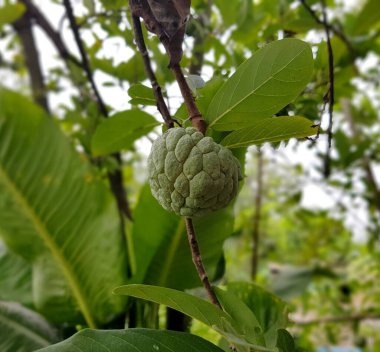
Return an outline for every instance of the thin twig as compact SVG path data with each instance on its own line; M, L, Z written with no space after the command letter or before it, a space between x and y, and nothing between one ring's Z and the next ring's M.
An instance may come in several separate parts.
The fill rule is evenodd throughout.
M73 34L81 56L82 62L82 66L90 83L92 89L94 93L99 110L104 117L108 118L108 110L99 92L94 79L85 47L81 39L78 25L77 25L72 6L70 0L63 0L63 1ZM116 171L107 173L110 182L111 188L117 202L120 212L132 220L132 216L123 183L123 177L121 169L122 160L119 152L112 155L116 160L119 167Z
M334 94L334 62L333 51L330 38L330 29L328 25L326 6L325 5L325 0L321 0L322 8L322 13L324 26L326 37L328 54L329 76L329 92L328 96L329 100L329 107L328 111L329 115L329 122L327 130L328 139L328 143L326 153L324 166L324 170L325 178L328 178L330 174L331 162L330 164L331 158L330 154L331 152L332 134L334 105L335 101Z
M257 170L256 187L255 204L255 208L253 220L253 225L252 238L253 244L252 259L251 276L253 281L256 281L257 274L258 268L258 254L259 250L260 230L261 213L263 190L263 157L262 152L263 151L259 150L257 156Z
M95 83L89 61L84 45L81 39L78 26L75 19L72 6L70 0L63 0L66 11L70 24L74 37L76 43L78 47L82 61L83 68L90 83L92 89L95 95L98 107L103 116L108 117L108 111L101 97L97 87Z
M201 280L212 303L221 309L222 308L212 288L205 270L202 259L193 223L191 218L185 218L188 240L190 247L192 255L192 259Z
M51 25L49 22L39 9L35 6L31 0L22 0L31 16L33 17L36 22L50 39L53 43L62 59L70 61L76 65L76 66L80 67L82 66L79 60L72 55L67 48L60 35Z
M341 31L338 30L328 22L327 15L327 11L326 7L325 0L321 0L322 14L322 20L316 13L305 0L299 0L305 8L311 15L317 23L322 25L325 31L328 55L328 62L329 82L328 91L326 95L325 94L325 99L328 100L329 108L328 110L329 120L327 131L327 136L328 140L326 153L324 159L324 174L325 178L328 178L331 172L331 147L333 135L332 131L333 123L334 101L335 100L334 93L334 59L332 46L331 44L330 31L335 34L345 42L351 54L353 53L353 49L348 40Z
M325 324L330 323L351 322L355 322L365 320L378 320L380 319L380 315L375 315L357 314L357 315L330 317L318 318L320 319L304 320L305 321L300 320L292 321L293 324L306 326L305 325Z
M327 26L330 31L334 33L337 37L341 39L342 41L346 46L351 55L352 59L354 59L356 55L355 50L352 45L350 41L344 33L338 28L328 23L325 23L323 19L322 21L317 14L306 1L307 0L300 0L301 3L310 14L317 23L323 26Z
M190 88L187 83L180 66L178 65L173 65L172 70L174 73L182 95L191 120L192 126L198 129L201 133L205 134L207 126L205 121L202 116L196 104Z
M174 127L174 121L171 116L168 108L163 97L160 85L158 84L157 79L151 65L149 54L146 47L139 17L132 15L134 32L136 43L141 55L143 60L146 73L151 83L157 104L157 108L164 120L168 128Z

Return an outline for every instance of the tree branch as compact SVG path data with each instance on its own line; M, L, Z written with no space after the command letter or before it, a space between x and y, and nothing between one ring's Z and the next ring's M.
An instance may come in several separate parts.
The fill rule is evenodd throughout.
M330 39L330 29L328 25L326 9L325 0L321 0L323 20L326 37L328 54L329 74L329 91L328 95L329 101L329 107L328 111L329 115L329 122L327 130L328 134L328 144L326 152L324 170L325 178L329 177L331 170L331 155L330 157L332 139L333 115L335 99L334 96L334 62L333 51Z
M253 222L252 240L253 244L251 275L253 281L256 281L257 274L258 268L258 253L259 249L260 229L261 212L263 191L263 159L262 152L263 151L259 150L257 156L257 170L256 185L255 208Z
M13 26L21 41L24 53L25 61L30 78L32 93L35 102L44 108L47 113L50 114L46 93L46 89L42 72L39 56L32 30L31 14L27 11L22 17L13 23Z
M212 303L221 309L222 308L211 286L206 272L203 263L195 231L192 220L191 218L185 218L187 232L188 240L190 247L192 255L192 259L201 280Z
M164 100L162 93L161 88L157 81L157 79L151 65L149 54L146 47L139 17L132 15L133 22L134 34L137 46L139 50L143 60L146 73L151 83L157 104L157 108L164 120L168 128L174 127L174 121L171 116L168 108Z
M311 15L317 23L322 25L324 28L326 39L328 55L328 61L329 83L328 91L325 97L328 99L329 107L328 111L329 117L329 121L327 131L328 141L326 153L324 159L324 174L325 178L328 178L331 172L331 156L330 158L332 140L333 136L332 132L333 122L333 116L335 99L334 96L334 60L333 51L330 38L330 31L331 31L344 41L348 47L351 54L353 51L352 47L347 39L342 32L338 30L330 24L328 23L326 7L325 0L320 0L322 8L322 18L321 20L314 10L307 4L306 0L299 0L305 8Z
M325 27L326 26L328 27L330 31L334 33L337 37L341 39L342 41L346 46L351 55L353 59L356 55L355 50L352 45L350 41L344 33L338 28L328 23L326 23L322 20L319 17L316 13L306 1L307 0L300 0L301 3L310 14L316 22L317 23Z
M378 320L380 319L380 315L372 315L358 314L356 315L344 316L338 317L340 316L332 317L326 317L317 319L307 320L296 320L291 322L295 324L303 326L311 325L320 324L347 322L355 322L365 320Z
M182 96L184 99L187 110L190 116L189 117L191 121L193 127L197 128L201 133L205 134L207 127L206 123L201 114L196 104L190 88L189 87L183 74L180 65L173 65L172 70L174 73L178 84L181 91Z
M70 0L63 0L63 1L70 24L74 37L76 43L79 50L82 62L83 70L84 70L89 81L92 89L95 95L98 107L103 116L108 117L108 111L99 92L95 83L86 50L80 36L79 29L75 19L72 6Z
M82 66L85 72L95 96L99 110L104 117L108 118L108 110L97 88L92 72L85 48L80 36L79 29L75 19L72 6L70 0L63 0L63 1L73 34L81 56L82 62ZM112 155L116 160L119 167L116 171L108 173L111 189L115 197L120 213L132 220L132 216L123 183L123 177L121 169L122 160L120 154L117 153Z
M31 0L21 0L26 6L27 10L36 22L51 40L56 48L59 54L63 60L67 60L73 63L78 67L82 67L81 62L70 53L62 39L59 33L54 29L46 18L39 9L35 6Z

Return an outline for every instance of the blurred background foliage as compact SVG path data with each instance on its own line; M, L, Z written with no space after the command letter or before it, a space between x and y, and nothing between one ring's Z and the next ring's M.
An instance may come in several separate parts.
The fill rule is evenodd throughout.
M285 114L305 116L323 128L318 139L249 148L246 157L246 178L234 208L235 221L225 216L214 232L220 235L203 243L204 253L212 277L222 284L237 281L255 281L284 299L290 306L290 329L299 346L308 351L335 346L359 348L363 351L380 351L380 291L378 283L380 279L380 122L379 118L380 98L380 14L378 1L294 0L192 0L192 16L187 29L182 63L203 112L223 80L232 74L241 63L266 43L286 37L295 37L309 42L314 53L315 67L312 80L300 97L285 108ZM99 123L105 119L82 68L77 63L79 57L61 1L45 0L39 2L0 0L0 76L2 85L34 98L53 118L54 124L62 130L83 159L95 161L97 183L107 183L107 174L120 166L113 157L107 156L93 160L91 141ZM142 83L148 86L142 60L135 47L127 0L84 0L73 2L74 10L95 79L108 111L112 114L133 107L143 109L160 120L149 92L138 86ZM139 275L139 281L150 283L161 277L160 284L182 289L197 287L196 274L193 270L185 242L177 244L177 258L163 265L161 259L166 257L172 234L184 233L177 218L156 207L146 193L146 158L151 142L161 131L160 126L133 144L127 141L121 151L124 182L135 223L126 222L126 232L134 235L136 253L128 255L129 271L149 253L150 263ZM35 279L37 268L2 243L0 247L0 299L16 301L27 307L43 312L49 302L36 300L36 286L48 278ZM168 59L157 38L145 32L156 75L175 117L186 118L172 74L167 68ZM332 151L327 157L328 98L329 70L325 26L330 30L334 61L335 97ZM212 341L217 337L207 328L194 321L192 331ZM84 323L72 316L67 316L62 334L68 337L76 328L69 322ZM52 299L71 304L64 287L57 287ZM47 20L54 32L47 35L41 16ZM31 29L35 40L25 39L25 28ZM138 307L148 317L155 308ZM115 324L102 317L98 317L104 326ZM323 22L323 6L326 6L327 23ZM218 215L210 224L218 225ZM160 311L161 325L166 315ZM203 238L208 238L206 223ZM154 231L155 239L149 237ZM127 260L121 255L119 261Z

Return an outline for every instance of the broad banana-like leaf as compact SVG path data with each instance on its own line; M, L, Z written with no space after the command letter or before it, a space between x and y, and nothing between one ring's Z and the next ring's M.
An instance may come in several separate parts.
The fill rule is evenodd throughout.
M7 301L15 301L27 306L32 306L32 266L20 256L11 252L5 247L4 243L0 240L0 300Z
M40 283L39 301L48 303L53 316L54 308L59 310L65 299L57 300L56 304L46 297L61 296L69 301L70 295L89 326L94 327L110 320L124 309L124 300L112 295L112 288L125 282L126 254L119 228L117 211L109 192L103 183L98 178L86 159L79 155L52 120L48 118L41 109L24 97L4 89L0 89L0 232L7 246L33 264L33 279ZM55 315L62 322L67 321L76 316L77 312L73 311L73 316ZM45 278L49 270L55 271L56 280L52 281Z
M35 312L22 306L16 302L0 301L0 350L3 352L28 352L45 347L57 342L59 339L57 332L44 318Z

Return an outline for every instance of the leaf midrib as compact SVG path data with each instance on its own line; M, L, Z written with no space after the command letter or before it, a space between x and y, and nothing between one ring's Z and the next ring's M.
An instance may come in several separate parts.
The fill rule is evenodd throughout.
M234 104L218 117L214 120L213 120L209 126L210 129L213 125L214 125L224 116L228 113L232 111L234 108L245 100L252 95L255 95L256 91L262 87L264 85L271 79L272 79L279 73L283 70L293 61L307 49L305 48L301 51L284 66L270 76L262 83L248 94Z
M71 267L57 246L55 242L51 239L53 236L48 230L27 200L19 190L16 184L12 181L4 168L0 165L0 180L2 179L5 185L11 192L16 203L19 204L26 217L30 219L36 231L50 250L53 257L62 271L72 292L85 319L90 328L96 328L95 320L93 316L76 277Z
M0 322L2 322L6 325L11 327L16 331L18 331L25 336L29 337L30 339L43 346L47 346L51 344L51 341L48 340L34 331L27 328L21 324L17 321L12 319L8 316L5 315L0 312Z

